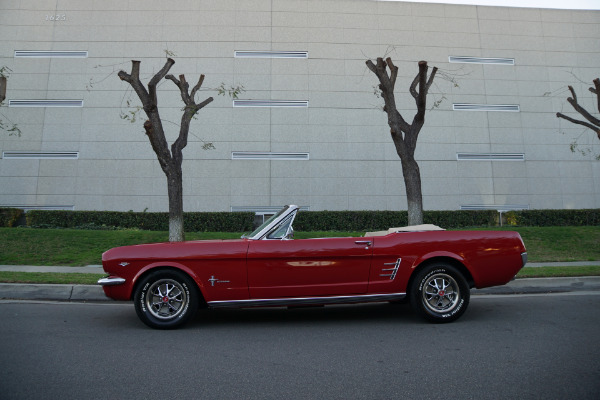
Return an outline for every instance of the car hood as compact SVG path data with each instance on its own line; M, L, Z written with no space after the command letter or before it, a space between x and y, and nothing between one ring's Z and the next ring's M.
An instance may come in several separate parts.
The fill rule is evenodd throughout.
M179 242L169 242L145 244L117 247L104 252L102 256L102 261L106 262L114 260L147 259L173 259L204 258L221 257L225 255L239 254L241 252L245 253L247 249L249 241L248 239L235 239L231 240L203 240Z

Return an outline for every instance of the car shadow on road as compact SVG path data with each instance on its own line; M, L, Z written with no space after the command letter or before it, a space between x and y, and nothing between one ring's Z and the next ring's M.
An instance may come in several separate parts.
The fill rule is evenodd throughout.
M196 316L189 324L194 327L226 326L230 325L261 326L269 324L288 324L303 325L317 323L324 325L329 324L362 322L379 323L394 323L401 322L414 324L423 322L411 311L409 304L371 303L372 304L349 305L334 305L311 307L276 307L233 309L211 309L199 310Z

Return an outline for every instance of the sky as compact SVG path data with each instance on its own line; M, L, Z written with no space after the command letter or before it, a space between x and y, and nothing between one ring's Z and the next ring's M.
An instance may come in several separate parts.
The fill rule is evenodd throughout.
M428 3L462 4L468 4L492 6L527 7L534 8L569 9L600 10L600 0L379 0L382 1L404 1Z

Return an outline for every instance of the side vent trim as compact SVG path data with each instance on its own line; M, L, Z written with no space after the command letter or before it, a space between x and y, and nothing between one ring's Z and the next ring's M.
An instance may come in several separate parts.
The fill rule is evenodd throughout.
M79 152L35 152L13 151L3 151L2 156L3 159L79 159Z
M274 51L252 50L247 50L245 51L239 50L234 52L234 57L237 58L289 58L304 59L308 58L308 51Z
M525 153L457 153L457 160L460 161L525 161Z
M299 108L304 108L308 107L308 100L242 100L238 99L233 101L233 107L276 107Z
M14 58L88 58L88 51L68 50L57 50L59 51L51 50L14 50Z
M489 210L506 211L527 210L531 207L527 204L470 204L465 205L460 205L460 210Z
M515 58L493 58L481 57L459 56L449 56L449 63L461 63L484 64L509 65L515 65Z
M83 107L83 100L8 100L8 107Z
M503 112L520 112L520 105L504 105L482 104L460 103L453 103L453 111L480 111Z
M232 160L283 160L287 161L300 160L309 160L309 153L299 152L295 153L289 152L253 152L233 151L232 154Z
M74 211L74 205L30 205L8 204L3 204L5 205L0 205L0 207L5 208L12 208L21 209L26 212L32 210L61 210Z

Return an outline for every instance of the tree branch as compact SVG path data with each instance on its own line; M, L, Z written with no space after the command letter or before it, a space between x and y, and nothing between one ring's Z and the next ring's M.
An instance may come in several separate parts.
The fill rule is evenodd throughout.
M581 115L591 123L598 127L599 125L600 127L600 120L591 115L591 114L577 103L577 99L575 98L568 98L567 100L577 112Z
M132 60L132 65L131 74L127 74L125 71L121 70L118 74L119 78L124 81L130 84L140 99L145 110L150 110L151 106L148 92L142 83L139 78L140 65L140 61Z
M197 92L201 87L205 78L205 74L201 74L197 83L193 88L191 93L190 94L190 98L191 96L192 100L194 99Z
M572 97L577 104L577 96L572 86L569 85L568 88L570 90Z
M582 125L594 131L597 135L600 140L600 127L595 126L587 122L574 119L570 117L559 112L555 115L559 118L560 118L564 119L570 122L575 124Z
M427 83L426 87L427 93L432 84L435 76L438 69L437 67L433 67L432 70L431 74Z
M410 86L409 90L413 98L416 100L418 96L418 94L416 90L416 87L419 81L419 74L417 74L414 79Z
M387 58L386 59L386 63L390 70L390 81L393 89L394 87L395 89L395 84L398 72L398 67L394 65L390 57L389 57Z
M198 104L197 105L197 110L199 110L201 109L210 103L214 100L213 97L209 97L202 102Z
M598 78L597 78L593 80L595 87L596 88L589 88L590 92L596 94L597 100L597 106L599 114L600 112L600 79Z
M154 75L148 84L149 95L153 105L156 107L157 105L156 87L159 82L165 77L172 66L175 62L172 58L168 58L161 70Z
M410 129L410 125L406 122L402 116L397 110L394 94L394 86L398 71L398 67L393 64L389 57L386 62L380 56L375 64L370 60L365 61L367 66L378 78L380 83L379 88L385 103L384 110L388 115L388 124L391 129L392 136L397 135L400 140L402 140L402 136L401 132L407 133ZM390 74L388 75L387 70L388 66L390 69Z

